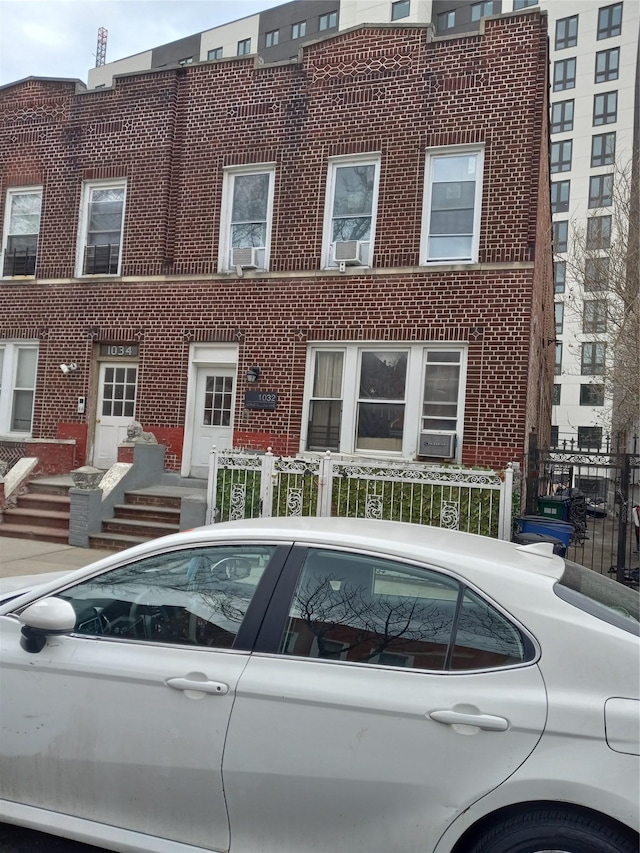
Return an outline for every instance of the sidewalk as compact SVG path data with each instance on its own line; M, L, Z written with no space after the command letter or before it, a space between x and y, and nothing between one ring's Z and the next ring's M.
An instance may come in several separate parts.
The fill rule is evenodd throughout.
M106 550L90 549L20 538L0 537L0 578L23 575L28 576L41 573L71 571L97 561L116 552Z

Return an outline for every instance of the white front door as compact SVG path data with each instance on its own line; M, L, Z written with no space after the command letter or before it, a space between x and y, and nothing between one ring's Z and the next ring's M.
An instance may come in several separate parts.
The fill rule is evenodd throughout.
M193 435L191 458L190 475L196 477L206 477L208 472L209 457L213 445L219 450L225 450L232 447L233 439L233 427L232 423L234 399L234 386L235 368L227 366L201 366L197 367L196 392L194 400Z
M127 427L134 420L137 384L138 365L120 362L112 363L102 362L100 366L93 457L93 465L98 468L108 468L117 461L117 449L119 444L126 440Z

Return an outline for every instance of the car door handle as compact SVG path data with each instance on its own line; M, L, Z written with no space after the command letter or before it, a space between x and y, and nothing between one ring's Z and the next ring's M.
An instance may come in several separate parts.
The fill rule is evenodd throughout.
M506 731L509 727L509 723L507 719L493 715L468 713L449 710L437 710L429 713L428 716L436 722L448 725L458 725L471 726L490 731Z
M229 688L227 684L210 680L185 677L174 677L166 680L167 686L182 691L192 691L200 693L208 693L218 695L225 695L229 692Z

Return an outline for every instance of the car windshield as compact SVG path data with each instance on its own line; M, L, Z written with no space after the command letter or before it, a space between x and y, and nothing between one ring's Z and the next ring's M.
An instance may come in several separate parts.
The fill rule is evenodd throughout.
M554 588L557 595L564 600L600 619L634 634L640 634L640 596L638 592L620 583L571 561L565 559L565 572Z

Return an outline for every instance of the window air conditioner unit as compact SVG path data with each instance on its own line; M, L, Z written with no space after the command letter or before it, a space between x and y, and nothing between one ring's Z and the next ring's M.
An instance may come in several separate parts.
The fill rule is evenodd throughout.
M420 436L419 449L419 455L426 456L444 458L450 458L454 456L455 441L456 435L451 433L422 433Z
M232 249L231 266L235 267L239 266L244 269L256 269L260 268L260 255L261 249L254 247L238 247Z
M361 242L356 240L349 241L337 241L333 244L334 260L335 263L343 263L349 265L363 265L362 256L362 249Z

